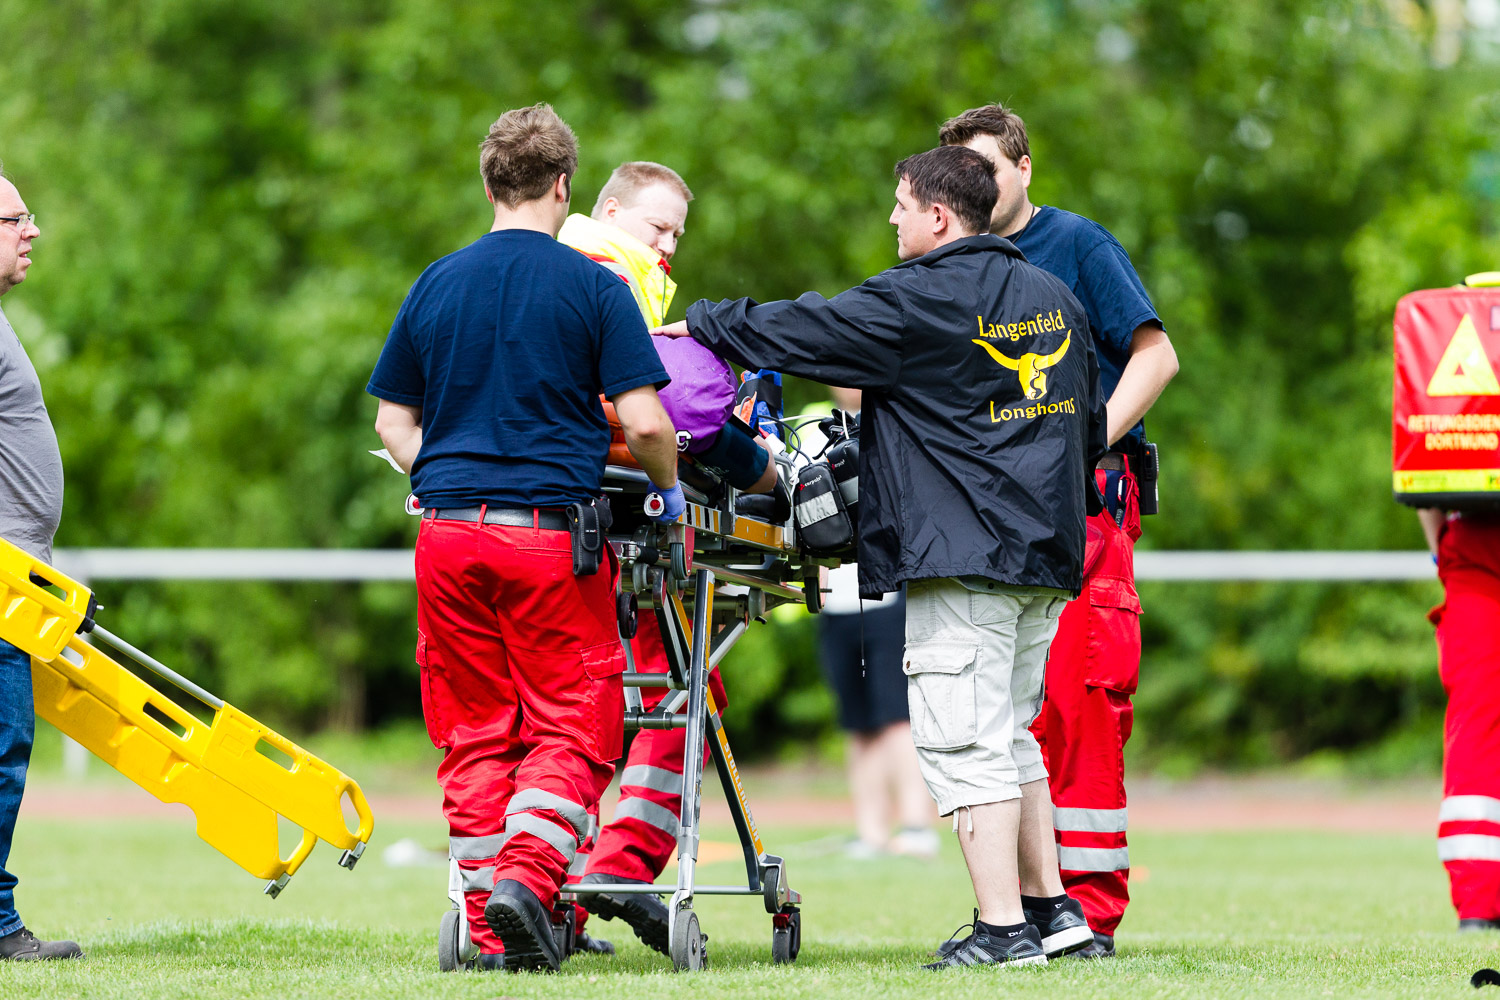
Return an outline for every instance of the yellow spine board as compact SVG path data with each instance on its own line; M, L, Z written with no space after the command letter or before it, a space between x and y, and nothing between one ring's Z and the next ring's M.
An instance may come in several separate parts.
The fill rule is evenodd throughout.
M82 623L87 613L91 594L90 590L0 537L0 638L39 659L49 661L58 656ZM65 592L61 598L31 582L33 572Z
M203 722L94 647L75 637L51 663L33 656L32 668L36 713L163 802L184 804L197 816L197 835L255 877L273 881L296 872L319 838L348 851L369 840L374 821L363 793L352 779L227 703L215 713L212 723ZM279 855L277 813L303 828L301 843L285 859ZM293 761L288 769L256 750L263 739ZM359 829L351 834L344 821L341 800L347 795L358 816ZM180 735L149 714L147 707L182 729Z

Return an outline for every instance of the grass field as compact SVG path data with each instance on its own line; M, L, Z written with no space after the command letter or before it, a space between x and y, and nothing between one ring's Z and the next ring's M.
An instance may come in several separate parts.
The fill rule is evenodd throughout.
M91 954L86 962L0 968L0 998L55 998L492 997L623 998L687 997L872 998L1008 996L1099 997L1455 997L1472 993L1467 979L1476 968L1500 966L1500 935L1458 937L1430 837L1323 833L1134 834L1135 900L1120 936L1120 958L1103 962L1062 961L1040 969L932 974L918 969L926 950L967 919L971 902L956 846L949 842L938 862L845 860L831 830L767 830L768 844L788 857L792 884L804 894L804 948L794 968L770 965L768 917L755 901L702 897L697 907L710 941L711 970L693 977L672 974L665 959L641 947L619 922L592 925L621 948L615 959L575 958L559 976L437 973L436 926L446 903L444 868L388 868L379 849L404 835L441 845L446 832L439 822L384 823L360 867L351 874L337 867L333 850L322 845L278 900L193 836L189 822L128 818L90 824L50 818L27 821L24 812L13 854L20 910L39 932L76 937ZM733 881L741 870L732 861L704 868L706 882Z

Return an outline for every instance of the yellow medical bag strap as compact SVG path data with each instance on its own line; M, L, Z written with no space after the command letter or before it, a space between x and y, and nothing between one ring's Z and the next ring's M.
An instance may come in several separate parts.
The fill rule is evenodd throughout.
M1469 287L1495 287L1500 286L1500 271L1488 271L1469 275L1465 279L1465 285Z

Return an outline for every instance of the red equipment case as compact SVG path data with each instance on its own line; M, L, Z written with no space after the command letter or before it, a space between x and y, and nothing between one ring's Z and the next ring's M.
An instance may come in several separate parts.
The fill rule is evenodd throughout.
M1394 322L1395 374L1393 400L1393 488L1396 501L1416 507L1500 510L1500 271L1469 276L1464 286L1411 292L1398 302Z

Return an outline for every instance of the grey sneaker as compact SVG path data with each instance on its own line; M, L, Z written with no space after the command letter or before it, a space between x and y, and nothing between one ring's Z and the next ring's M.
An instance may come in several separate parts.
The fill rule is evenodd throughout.
M589 893L578 895L578 902L588 911L606 920L623 919L644 944L665 955L670 955L668 936L670 914L665 904L654 894L627 894ZM617 877L606 873L589 873L578 880L582 884L647 884L643 881Z
M940 947L938 961L922 966L929 971L989 964L1014 966L1046 964L1048 958L1042 948L1040 936L1035 927L1028 924L1020 934L1010 938L994 937L978 927L978 910L975 910L975 923L964 926L973 929L966 937L958 938L958 932Z
M1115 957L1115 946L1113 936L1095 932L1091 943L1078 950L1072 952L1068 957L1078 959L1094 959Z
M1088 926L1080 903L1070 897L1060 906L1055 908L1050 905L1035 909L1028 908L1023 900L1023 912L1026 922L1038 930L1043 950L1049 959L1080 950L1095 942L1095 936Z
M41 960L74 959L85 957L81 947L73 941L41 941L28 928L22 927L16 931L0 938L0 960L28 961Z

